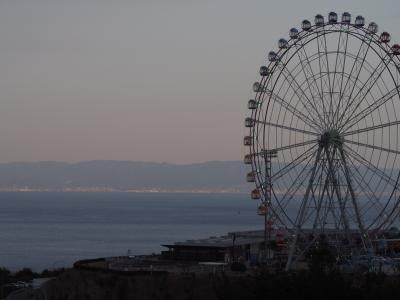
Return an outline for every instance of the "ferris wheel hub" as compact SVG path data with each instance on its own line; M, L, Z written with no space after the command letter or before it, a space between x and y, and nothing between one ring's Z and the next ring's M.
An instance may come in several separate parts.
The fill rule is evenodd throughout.
M326 131L320 136L319 141L320 146L326 147L334 145L337 146L342 146L343 142L343 137L336 129L332 129Z

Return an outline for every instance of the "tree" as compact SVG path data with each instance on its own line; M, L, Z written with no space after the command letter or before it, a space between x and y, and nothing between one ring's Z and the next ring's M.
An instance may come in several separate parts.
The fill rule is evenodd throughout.
M331 248L328 243L325 235L321 234L316 242L310 250L306 253L306 257L309 269L313 273L324 273L333 270L335 262L335 256Z

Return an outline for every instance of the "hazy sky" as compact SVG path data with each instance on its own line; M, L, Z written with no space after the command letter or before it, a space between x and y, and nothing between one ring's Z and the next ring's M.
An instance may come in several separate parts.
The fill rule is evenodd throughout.
M269 50L276 48L276 41L281 37L287 37L288 30L306 18L313 20L316 13L326 14L332 10L338 12L348 11L354 15L363 14L367 22L374 21L391 33L394 41L400 41L400 4L398 0L384 1L334 1L310 0L294 1L280 0L276 1L136 0L127 1L75 0L0 0L0 162L17 161L50 160L72 161L98 159L115 159L185 163L212 160L241 160L244 152L242 141L244 133L243 120L247 112L247 100L252 96L251 85L258 77L258 69L263 63Z

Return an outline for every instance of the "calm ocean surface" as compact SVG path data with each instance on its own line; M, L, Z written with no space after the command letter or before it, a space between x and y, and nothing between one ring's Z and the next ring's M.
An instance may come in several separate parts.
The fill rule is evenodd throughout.
M148 254L162 250L160 244L218 235L233 231L262 228L262 219L256 213L257 202L251 201L247 195L233 194L193 194L171 193L72 193L28 192L19 193L7 192L0 192L0 266L16 270L26 266L38 271L47 268L69 267L78 259L120 255L126 255L129 248L132 254Z

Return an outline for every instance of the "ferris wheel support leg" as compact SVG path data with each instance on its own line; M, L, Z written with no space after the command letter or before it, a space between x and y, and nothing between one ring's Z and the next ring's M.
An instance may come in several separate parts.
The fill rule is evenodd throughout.
M319 197L319 198L316 215L313 226L313 231L315 231L318 225L318 221L320 224L323 231L325 225L325 221L323 219L321 223L320 215L322 204L325 194L325 193L327 190L329 182L328 178L326 178L324 184L322 192Z
M368 251L373 249L372 248L371 241L370 242L369 236L365 228L361 218L359 209L354 190L352 186L350 175L347 164L345 155L342 147L339 147L340 156L342 161L345 172L345 176L348 187L352 201L352 202L356 216L357 222L357 224L361 233L361 239L363 243L364 249Z
M328 171L330 175L333 185L334 193L335 191L339 204L339 205L341 216L343 223L346 237L349 243L352 244L352 241L349 229L349 225L345 209L345 204L343 201L339 188L339 184L337 181L335 174L333 163L333 157L335 156L336 152L336 147L335 147L331 156L327 148L325 148L328 164ZM338 224L340 224L340 220L339 218Z
M302 204L301 209L300 207L300 212L297 219L294 237L290 247L287 263L285 268L286 272L290 270L292 266L293 260L295 254L298 237L301 230L303 220L310 192L314 183L315 176L317 167L320 160L320 158L322 150L322 146L320 144L315 160L310 178Z

